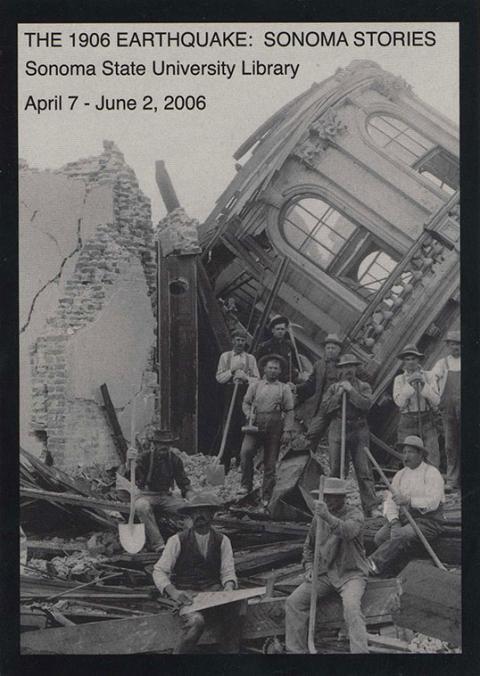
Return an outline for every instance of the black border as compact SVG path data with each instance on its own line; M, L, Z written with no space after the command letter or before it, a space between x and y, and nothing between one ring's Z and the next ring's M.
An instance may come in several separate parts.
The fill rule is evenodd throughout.
M480 249L479 196L480 177L478 169L480 112L478 103L480 4L475 0L385 0L341 0L322 6L315 0L245 2L234 8L214 0L167 0L160 5L152 0L4 0L0 12L0 109L2 117L0 128L1 187L0 266L2 297L1 353L0 502L2 531L0 557L1 674L47 673L51 674L80 673L103 674L160 671L164 674L292 674L363 674L374 676L413 674L480 674L478 618L480 598L477 568L479 564L480 476L479 394L477 385L480 374L480 342L479 319L480 277L478 266ZM17 23L115 22L211 22L329 22L460 21L462 236L462 333L464 369L462 375L463 416L462 441L464 459L463 476L463 627L464 645L462 655L445 655L295 656L137 656L20 657L18 651L18 406L18 357L17 130L16 35Z

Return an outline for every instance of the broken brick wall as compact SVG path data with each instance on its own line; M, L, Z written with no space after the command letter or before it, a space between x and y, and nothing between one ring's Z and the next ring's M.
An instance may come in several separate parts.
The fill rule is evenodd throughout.
M156 381L154 369L156 282L155 248L149 199L140 190L134 173L113 143L105 141L103 154L71 163L56 171L38 171L21 164L19 181L20 203L20 371L21 445L34 452L49 451L56 465L66 468L96 463L118 464L118 458L102 405L99 385L106 383L125 435L129 440L132 400L143 387ZM136 398L136 432L152 420L154 409L153 395Z

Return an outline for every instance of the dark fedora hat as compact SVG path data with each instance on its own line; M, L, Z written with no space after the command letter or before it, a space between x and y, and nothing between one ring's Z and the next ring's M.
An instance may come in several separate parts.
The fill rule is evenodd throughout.
M206 493L197 494L193 496L191 500L187 502L178 509L178 511L187 512L194 509L204 508L208 508L214 511L217 511L223 507L223 503L212 493Z
M286 316L282 315L276 315L270 320L269 325L269 330L273 329L276 325L280 324L284 324L288 327L290 323L289 319Z
M354 354L350 353L344 353L346 354L342 355L337 363L337 368L343 367L344 366L359 365L362 363Z
M179 437L169 430L157 428L153 430L152 436L152 440L166 443L177 442L179 441Z
M281 371L284 372L287 370L288 366L287 360L281 355L273 353L274 354L268 354L261 357L258 361L258 366L259 370L263 370L269 360L275 360L279 362L281 366Z

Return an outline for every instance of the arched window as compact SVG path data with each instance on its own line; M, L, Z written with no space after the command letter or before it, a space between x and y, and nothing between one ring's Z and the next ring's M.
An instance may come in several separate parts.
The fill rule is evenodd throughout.
M398 263L389 255L383 251L379 250L375 250L370 253L361 261L356 274L359 286L371 292L377 291L390 275Z
M326 270L357 229L354 223L322 199L315 197L305 197L295 202L287 208L283 217L282 226L284 237L290 245L320 267Z
M390 154L401 161L411 166L428 152L434 148L435 144L400 120L392 116L382 115L376 115L369 118L367 125L368 132L377 145L384 149Z

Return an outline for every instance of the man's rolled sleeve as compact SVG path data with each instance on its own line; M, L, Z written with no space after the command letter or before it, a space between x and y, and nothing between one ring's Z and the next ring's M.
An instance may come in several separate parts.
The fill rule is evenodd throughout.
M233 581L236 589L238 586L238 582L235 571L233 552L230 539L224 534L221 545L221 582L223 587L228 581Z
M171 584L171 574L180 552L181 546L178 534L169 538L162 555L153 568L153 581L161 593L163 593L166 587Z

